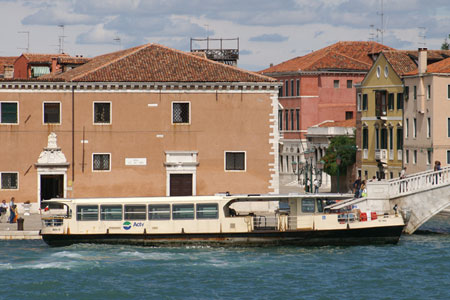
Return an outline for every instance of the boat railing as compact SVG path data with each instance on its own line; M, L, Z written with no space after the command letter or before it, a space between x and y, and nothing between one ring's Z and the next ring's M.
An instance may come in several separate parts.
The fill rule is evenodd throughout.
M64 221L64 217L62 216L51 216L53 217L48 217L42 218L42 222L44 227L53 227L62 226Z

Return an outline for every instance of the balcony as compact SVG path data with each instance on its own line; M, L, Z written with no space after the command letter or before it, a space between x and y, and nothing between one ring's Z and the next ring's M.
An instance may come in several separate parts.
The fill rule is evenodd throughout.
M375 152L375 160L379 160L383 162L386 162L387 160L387 149L376 149Z

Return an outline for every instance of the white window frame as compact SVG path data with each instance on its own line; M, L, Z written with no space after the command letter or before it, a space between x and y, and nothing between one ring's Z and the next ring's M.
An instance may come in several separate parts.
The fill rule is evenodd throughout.
M62 121L62 105L60 101L44 101L42 104L42 124L47 125L61 125ZM57 123L46 123L45 120L45 104L47 104L48 103L58 103L59 105L59 122Z
M20 105L18 101L0 101L0 125L19 125L20 121L19 117ZM1 107L2 103L16 103L17 105L17 122L15 123L5 123L1 122Z
M92 161L91 166L92 172L111 172L112 166L112 157L111 153L103 153L95 152L97 153L92 153ZM95 170L94 167L94 155L109 155L109 169L107 170Z
M376 74L377 78L380 78L381 72L381 67L378 65L376 69Z
M0 172L0 190L7 191L15 191L19 190L19 172L13 171L4 171ZM7 189L3 189L2 186L2 174L5 174L3 173L9 174L13 173L17 174L17 188Z
M224 151L224 171L227 172L246 172L247 170L247 152L245 151ZM244 170L227 170L226 167L226 162L227 164L226 157L227 153L244 153ZM288 160L288 155L287 158ZM289 164L288 167L289 169Z
M92 105L93 111L92 109L93 117L93 125L103 126L107 125L111 125L112 123L112 102L110 101L93 101L93 107ZM97 104L103 103L109 103L110 105L110 122L108 123L103 123L95 122L95 104L99 103Z
M340 88L340 80L335 80L337 79L333 80L333 87L336 88ZM337 83L337 87L336 85Z
M171 123L173 125L180 126L191 125L191 116L192 108L191 101L172 101L171 104L171 115L170 113ZM187 123L174 123L173 120L173 113L174 104L178 104L179 103L188 103L189 107L189 122Z
M357 95L357 111L360 112L362 111L362 95L363 94L359 93Z

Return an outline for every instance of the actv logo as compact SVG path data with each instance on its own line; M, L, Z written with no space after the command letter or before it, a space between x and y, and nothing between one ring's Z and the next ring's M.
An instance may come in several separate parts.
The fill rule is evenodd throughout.
M127 221L126 220L123 224L123 229L128 230L132 227L131 224L131 222Z

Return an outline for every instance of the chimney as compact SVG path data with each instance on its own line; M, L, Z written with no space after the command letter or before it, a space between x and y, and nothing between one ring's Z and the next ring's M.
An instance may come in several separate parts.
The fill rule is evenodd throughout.
M427 69L427 48L419 48L418 51L418 71L419 75L426 73Z
M52 57L51 60L51 73L54 74L56 72L57 68L57 57Z
M270 67L273 67L273 63L270 63Z
M14 67L15 66L6 64L5 66L4 64L4 78L11 79L13 78L14 74Z

